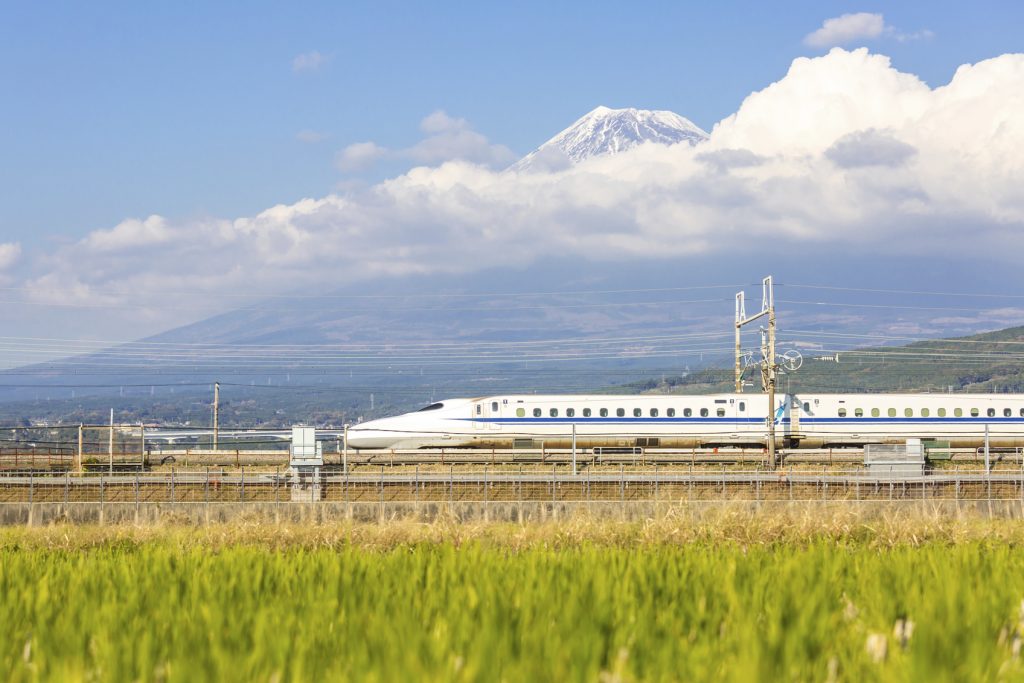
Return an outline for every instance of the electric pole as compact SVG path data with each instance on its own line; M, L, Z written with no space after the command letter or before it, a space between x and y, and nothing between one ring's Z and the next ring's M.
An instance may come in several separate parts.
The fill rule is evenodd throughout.
M768 319L768 331L762 330L761 339L761 365L762 385L767 395L768 403L768 410L766 419L768 460L769 466L773 469L777 466L775 442L775 394L778 368L775 359L776 325L772 276L768 276L762 280L762 306L760 312L750 317L746 317L744 305L744 292L739 292L736 296L736 317L735 321L736 337L735 381L737 394L742 392L742 353L740 343L740 331L742 326L764 317Z
M213 450L218 450L219 434L219 382L215 382L214 387L213 416Z
M746 317L745 312L745 293L741 291L736 294L735 325L735 393L742 393L743 388L742 381L743 368L742 363L741 332L742 324Z
M114 441L114 411L112 407L110 410L110 420L108 438L109 473L113 475L113 463Z

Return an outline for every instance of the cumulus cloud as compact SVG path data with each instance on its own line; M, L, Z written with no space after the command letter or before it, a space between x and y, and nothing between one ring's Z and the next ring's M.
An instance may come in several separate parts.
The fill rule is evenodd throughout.
M886 57L866 51L835 49L822 57L796 59L782 79L752 94L697 147L649 145L556 170L527 174L505 173L488 166L488 154L469 154L461 145L479 150L480 144L459 138L472 129L462 120L437 112L423 121L424 141L400 153L426 164L382 183L270 208L256 215L232 219L174 220L153 216L92 233L78 244L49 252L34 282L41 297L106 288L148 293L177 289L268 293L282 287L323 287L385 275L473 271L493 266L525 265L554 254L588 262L707 259L771 248L793 252L811 248L846 259L854 253L921 256L948 254L1011 259L1024 245L1024 68L1024 55L1006 55L959 68L949 83L933 89L914 75L897 71ZM366 143L341 155L346 165L397 153ZM459 159L443 161L454 148Z
M371 141L352 143L339 152L336 158L336 167L345 172L352 172L365 170L371 167L378 161L387 157L391 154L386 148L379 146Z
M419 125L424 138L410 147L399 149L388 149L370 141L355 143L346 147L337 154L336 167L345 172L366 171L379 161L389 159L399 160L420 164L433 165L454 160L460 160L495 168L505 166L516 158L514 153L503 145L491 143L485 136L473 130L465 119L452 117L442 110L438 110L425 117Z
M845 14L825 20L820 28L805 36L804 43L810 47L825 48L848 45L852 43L873 40L883 37L890 37L900 42L904 42L934 37L933 32L927 29L905 33L886 23L882 14L861 12Z
M696 155L696 159L704 163L718 172L726 172L733 169L762 165L766 159L746 149L718 149L713 151L703 152Z
M294 57L292 61L292 68L293 72L313 71L318 69L328 61L328 57L317 51L305 52Z
M165 219L157 215L152 215L143 220L131 219L123 221L113 228L106 230L96 230L89 234L81 244L97 252L121 251L156 245L171 240L172 233Z
M890 135L873 129L849 133L839 139L825 151L825 156L839 166L845 168L854 168L876 166L896 167L901 165L911 158L917 151L913 146L901 141Z
M420 128L424 133L431 134L439 134L468 129L469 125L465 119L452 117L442 110L437 110L423 119L420 124Z
M420 163L433 164L454 159L463 160L488 166L501 166L506 165L515 159L515 155L507 147L490 143L486 137L472 130L465 119L450 117L446 112L439 110L424 118L419 127L427 136L415 145L405 151L408 157Z
M18 261L21 255L21 247L20 243L0 243L0 271L8 269Z
M882 14L861 12L844 14L838 17L826 19L820 28L804 37L804 43L812 47L830 47L844 45L854 41L877 38L885 31L886 27Z

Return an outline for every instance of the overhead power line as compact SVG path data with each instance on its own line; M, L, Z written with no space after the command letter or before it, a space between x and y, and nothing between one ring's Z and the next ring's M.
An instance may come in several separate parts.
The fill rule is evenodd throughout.
M940 291L906 290L892 289L846 287L808 284L784 283L775 286L805 289L867 293L915 295L928 296L944 296L974 298L989 298L1024 299L1024 295L999 293L975 293Z
M530 297L551 296L580 296L620 294L676 292L722 289L731 290L745 285L703 285L661 288L643 288L584 290L555 290L524 292L474 292L470 293L422 292L414 292L387 294L346 294L252 293L238 293L226 292L219 288L215 291L197 290L168 290L162 289L157 293L162 299L168 296L201 296L205 298L216 298L306 300L332 300L431 299L473 299ZM139 297L139 291L98 288L90 288L90 293L117 296ZM23 292L38 294L38 289L23 286L21 287L0 287L0 291Z

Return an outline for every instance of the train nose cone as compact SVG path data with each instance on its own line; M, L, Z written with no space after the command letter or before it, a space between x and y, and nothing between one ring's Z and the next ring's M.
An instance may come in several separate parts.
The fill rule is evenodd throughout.
M364 426L355 426L348 429L347 445L352 448L359 449L363 448L368 449L387 448L395 444L401 439L401 435L392 431Z

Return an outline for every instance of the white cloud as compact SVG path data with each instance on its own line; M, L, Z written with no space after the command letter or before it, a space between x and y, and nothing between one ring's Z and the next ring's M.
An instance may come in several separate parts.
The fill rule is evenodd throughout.
M852 43L875 40L881 38L892 38L899 42L906 42L932 38L935 34L927 28L912 32L902 32L893 26L886 24L883 14L861 12L845 14L825 20L820 28L805 36L804 43L810 47L825 48L848 45Z
M845 14L825 20L821 27L803 38L806 45L819 48L845 45L855 41L876 39L886 30L886 25L882 14L861 12Z
M452 151L462 159L416 169L376 185L270 208L254 216L233 219L173 220L157 217L124 222L35 261L37 295L44 298L107 289L153 294L174 289L264 293L396 274L473 271L497 265L524 265L553 254L586 262L672 259L716 259L757 252L802 253L811 248L824 258L849 259L859 254L905 255L908 260L955 254L960 258L1014 259L1024 242L1024 55L1006 55L959 68L949 84L932 89L914 75L898 72L885 56L835 49L822 57L796 59L782 79L747 97L736 113L715 125L709 140L696 147L649 145L548 173L509 174L487 167L489 142L464 137L473 130L463 121L438 112L423 120L424 141L404 150L387 151L371 143L343 152L338 164L354 164L392 154L442 160Z
M150 246L162 243L171 239L172 234L165 219L157 215L152 215L143 220L128 219L108 230L97 230L92 232L82 241L82 245L98 252L118 251Z
M15 264L19 259L21 255L21 245L18 243L0 243L0 270L6 270Z
M923 29L908 33L904 33L893 30L893 37L899 42L908 42L918 40L925 40L933 38L935 36L934 32L928 29Z
M379 161L389 159L408 161L418 164L432 165L455 160L460 160L495 168L506 166L516 158L514 153L504 145L493 144L483 135L473 130L465 119L452 117L442 110L437 110L423 119L419 126L425 137L414 145L401 149L388 149L370 141L351 144L339 152L336 159L337 168L345 172L365 171Z
M842 168L855 168L877 166L887 166L894 167L906 163L917 151L913 146L903 142L881 131L870 129L853 132L843 136L825 151L825 156Z
M300 54L293 58L292 63L292 68L294 72L313 71L318 69L328 61L328 57L317 51L312 51Z
M469 129L469 124L465 119L452 117L442 110L437 110L423 119L420 124L420 128L424 133L431 134L438 134Z
M339 169L345 172L353 172L365 170L371 167L378 161L390 155L387 149L379 146L371 141L350 144L339 152L336 158L336 164Z

